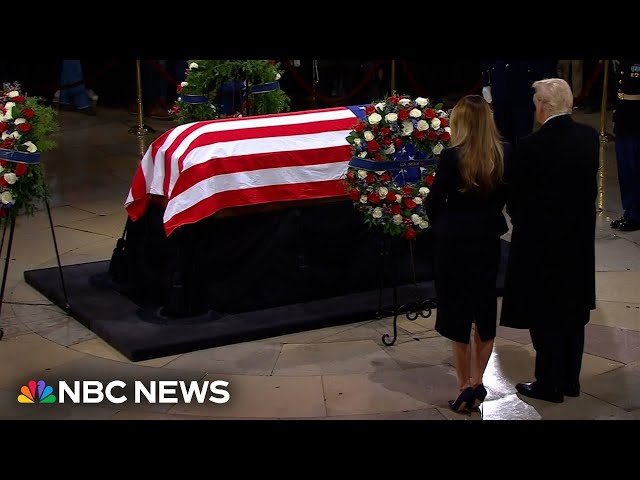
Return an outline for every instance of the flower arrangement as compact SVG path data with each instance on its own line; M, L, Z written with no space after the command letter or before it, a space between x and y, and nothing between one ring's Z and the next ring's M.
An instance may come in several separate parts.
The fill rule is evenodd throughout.
M22 211L32 215L36 203L47 199L47 191L44 179L44 171L40 161L40 153L56 148L57 144L51 137L58 129L55 110L48 106L43 105L38 97L29 97L23 94L19 83L15 82L11 84L4 84L0 94L0 217L13 218Z
M177 88L177 92L180 96L173 108L179 124L215 119L229 116L256 115L283 112L289 108L289 98L279 87L278 81L283 73L277 65L267 60L196 60L189 62L185 80ZM244 92L245 81L250 85L248 99Z
M391 96L385 100L365 108L365 119L358 122L347 138L352 147L352 157L345 178L347 192L356 209L364 214L366 224L381 227L385 234L402 237L411 240L429 228L430 224L425 211L424 203L434 179L437 157L450 142L449 112L442 110L442 104L432 105L429 99L419 97L414 100L406 96Z

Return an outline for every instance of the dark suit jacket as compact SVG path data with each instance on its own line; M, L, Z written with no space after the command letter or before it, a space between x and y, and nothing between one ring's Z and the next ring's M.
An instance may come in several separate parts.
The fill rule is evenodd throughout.
M538 131L522 139L515 152L508 180L510 187L506 212L511 216L513 227L510 252L505 281L501 321L502 325L517 328L529 328L543 323L552 316L545 315L545 309L553 311L570 324L574 318L584 319L584 315L579 316L574 314L595 308L595 232L597 185L597 173L599 166L599 136L594 128L573 121L569 114L549 119Z
M506 200L506 187L503 183L493 192L487 195L480 195L476 193L460 193L463 184L458 165L459 158L457 148L448 148L442 151L439 159L434 182L431 187L430 194L426 197L425 207L434 232L440 236L460 238L483 238L498 237L508 231L508 227L502 211ZM505 152L505 168L508 169L511 148L508 144L504 144Z
M535 81L552 76L550 62L546 61L539 61L517 60L486 60L482 62L482 70L483 84L486 86L490 85L493 101L498 103L505 102L512 102L531 104L533 93L532 85Z

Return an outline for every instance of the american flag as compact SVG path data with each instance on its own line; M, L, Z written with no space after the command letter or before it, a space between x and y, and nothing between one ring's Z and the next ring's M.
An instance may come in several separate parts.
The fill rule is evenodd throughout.
M341 183L351 156L351 150L346 138L359 119L364 118L364 106L351 106L240 118L196 122L179 126L164 133L149 146L134 176L129 194L125 204L129 217L134 221L143 216L152 195L164 197L166 205L163 222L167 237L180 226L197 222L226 208L265 203L345 196L345 190Z

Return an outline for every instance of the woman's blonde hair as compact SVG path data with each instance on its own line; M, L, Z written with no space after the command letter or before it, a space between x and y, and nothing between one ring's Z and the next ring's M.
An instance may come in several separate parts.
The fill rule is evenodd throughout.
M483 97L476 95L469 95L462 98L453 109L450 120L451 126L451 145L458 148L459 154L459 168L463 182L462 192L478 191L484 193L492 191L502 180L504 172L504 150L501 137L496 126L491 109Z

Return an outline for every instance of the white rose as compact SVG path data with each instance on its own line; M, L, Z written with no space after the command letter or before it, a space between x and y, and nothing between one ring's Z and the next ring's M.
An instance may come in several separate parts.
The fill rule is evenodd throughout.
M368 142L374 139L374 136L371 131L365 131L364 133L364 137L367 142Z
M387 154L391 154L395 153L395 147L392 143L389 147L384 150L384 153Z
M376 104L375 108L381 112L385 110L386 106L386 104L382 102L377 104Z
M402 98L398 103L403 106L407 105L407 104L411 103L411 100L406 98Z
M450 135L451 133L451 128L448 126L444 128L445 132L449 133Z
M368 201L368 199L366 195L361 195L360 200L361 203L366 204Z
M385 118L388 123L392 123L397 121L398 119L398 115L395 113L390 113L386 115Z
M414 108L409 113L410 117L414 118L418 118L421 117L422 113L421 110Z
M16 105L15 102L7 102L4 106L5 110L8 110L12 108Z
M423 219L419 222L418 226L422 229L425 229L429 227L429 222L427 220Z
M17 125L21 124L26 123L26 119L24 118L19 118L17 119L13 122Z
M437 110L436 113L438 117L442 118L447 116L446 112L442 110Z
M16 174L11 172L12 173L7 173L3 175L5 181L9 184L13 184L16 182L17 178Z
M18 96L21 94L17 91L13 90L8 93L8 97L11 98L13 98Z
M397 214L392 217L393 224L399 225L402 224L403 220L403 217L399 214Z
M360 138L355 138L354 140L354 144L360 146L362 142Z
M419 120L417 123L417 129L420 131L425 131L429 129L429 125L427 121L425 120Z
M397 195L396 193L396 202L398 203L402 203L402 199L403 199L402 195Z
M198 69L199 67L199 66L196 62L192 62L189 66L189 69Z
M372 214L373 218L381 218L382 216L382 209L379 207L374 208L374 209Z
M27 146L27 151L30 153L35 153L37 150L37 146L30 141L26 141L28 142L23 143L23 145Z
M10 136L14 138L14 139L18 139L22 136L21 135L18 131L14 131Z
M182 82L181 83L181 87L186 87L190 84L188 82L184 81Z
M421 219L420 215L416 214L412 214L411 217L412 222L417 225L421 220Z
M435 155L439 155L442 151L444 148L442 144L440 143L439 143L433 147L432 150Z
M7 191L4 191L0 196L0 201L4 204L13 203L14 201L13 196L12 198L11 192Z
M8 137L9 139L9 135L6 131L4 132L3 132L1 137L0 137L3 141L7 139Z
M423 202L421 197L416 197L415 196L414 201L417 205L421 205Z
M439 118L434 118L433 120L432 118L431 124L432 128L437 130L438 129L440 128L441 122Z
M423 108L429 104L429 99L421 97L417 97L419 98L416 98L415 103L419 106Z
M381 175L385 173L385 171L377 171L375 172L377 175Z
M364 152L360 152L359 157L361 158L365 158L367 156L367 152L366 152L362 151Z
M429 188L425 187L420 187L419 192L419 194L423 196L427 196L428 195L430 191Z
M277 81L281 79L281 75L280 73L276 73L275 80Z
M361 180L362 179L366 178L367 174L367 171L363 170L358 170L358 176Z
M375 112L369 116L368 119L371 124L374 125L378 124L382 119L381 115Z
M402 123L402 134L403 136L407 136L411 135L414 130L413 124L409 121L406 121Z
M386 196L389 192L387 188L383 186L378 189L378 193L381 198L385 198Z

